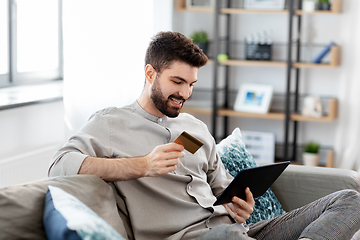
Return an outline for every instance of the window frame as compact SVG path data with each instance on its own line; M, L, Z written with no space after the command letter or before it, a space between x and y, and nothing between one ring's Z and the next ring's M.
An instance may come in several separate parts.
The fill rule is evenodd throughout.
M58 68L55 70L43 71L31 72L27 72L21 73L17 71L17 28L16 30L17 22L17 9L16 0L7 0L8 4L8 17L7 21L8 31L8 73L4 74L0 74L0 88L7 87L32 84L37 83L43 83L63 79L63 51L62 10L62 0L57 0L58 4Z
M7 36L7 46L8 50L7 52L8 68L8 72L4 74L0 74L0 88L10 82L10 39L9 32L10 32L9 28L10 20L9 22L10 16L10 6L9 8L10 1L8 0L9 1L5 1L7 9L7 23L6 21L7 29L6 28Z

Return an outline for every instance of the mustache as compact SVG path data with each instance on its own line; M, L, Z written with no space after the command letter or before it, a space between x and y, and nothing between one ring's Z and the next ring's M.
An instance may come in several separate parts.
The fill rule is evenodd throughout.
M167 98L173 98L177 100L185 102L186 101L183 97L179 95L173 95L175 94L171 95Z

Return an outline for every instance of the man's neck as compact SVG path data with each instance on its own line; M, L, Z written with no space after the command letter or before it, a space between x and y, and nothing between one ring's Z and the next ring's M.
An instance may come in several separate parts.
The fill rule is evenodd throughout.
M158 110L155 106L151 99L148 97L144 95L146 95L143 90L143 92L137 100L137 101L141 108L150 114L157 117L161 118L165 116L165 115Z

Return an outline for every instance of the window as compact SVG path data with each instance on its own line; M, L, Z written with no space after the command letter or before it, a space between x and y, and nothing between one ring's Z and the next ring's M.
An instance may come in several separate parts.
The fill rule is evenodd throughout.
M28 83L61 79L62 75L62 67L61 14L61 0L0 0L0 37L0 67L0 87L13 85L28 84Z

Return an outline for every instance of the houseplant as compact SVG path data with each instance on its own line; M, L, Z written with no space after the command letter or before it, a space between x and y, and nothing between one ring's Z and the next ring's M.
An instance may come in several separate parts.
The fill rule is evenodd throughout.
M208 37L208 33L202 30L200 31L195 31L191 34L190 38L192 39L194 43L198 45L200 49L202 49L205 55L206 54L207 56L208 44L209 42Z
M319 163L320 156L319 153L320 144L316 142L311 141L304 144L303 149L303 161L304 165L313 166L317 166Z

